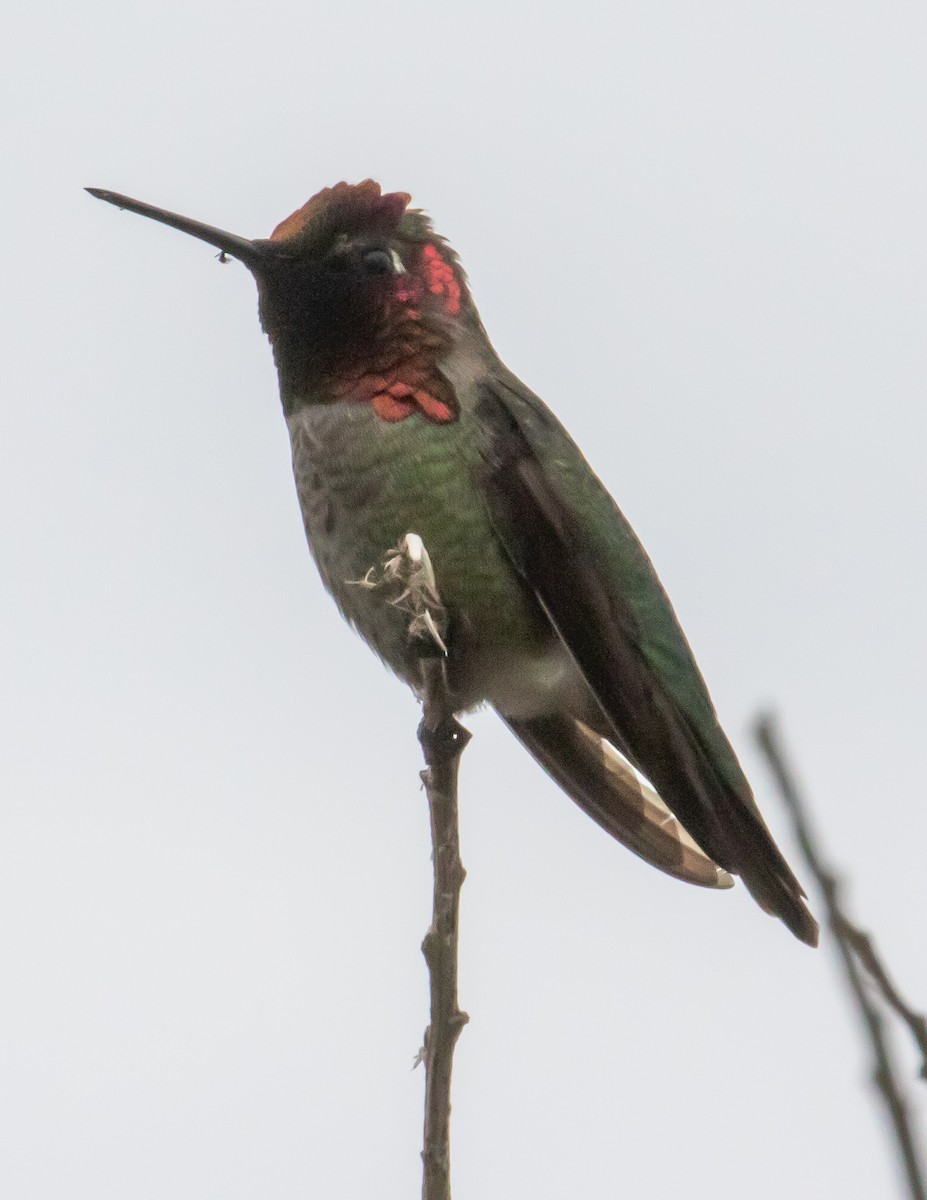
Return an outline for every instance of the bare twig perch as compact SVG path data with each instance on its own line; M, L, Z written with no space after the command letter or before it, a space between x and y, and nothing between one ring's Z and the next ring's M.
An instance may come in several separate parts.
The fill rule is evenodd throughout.
M458 1008L457 979L459 898L465 872L460 859L458 822L457 781L460 755L470 736L448 711L443 658L423 658L423 719L419 734L428 767L422 773L430 810L434 870L433 919L422 946L430 975L430 1023L424 1035L424 1062L426 1074L423 1164L423 1200L450 1200L450 1149L449 1134L451 1073L455 1043L468 1017Z
M919 1150L902 1084L884 1030L879 998L905 1022L917 1043L922 1059L920 1075L927 1079L927 1021L904 1004L874 949L870 936L855 927L842 909L839 881L818 850L805 805L787 763L773 719L767 713L756 722L755 735L772 771L793 821L800 847L822 893L848 985L870 1042L874 1060L873 1080L884 1102L896 1139L910 1196L915 1200L927 1200L927 1189L919 1159Z
M420 657L423 714L419 736L427 766L421 775L429 803L434 865L433 918L422 945L430 976L430 1020L420 1057L426 1072L423 1163L423 1200L450 1200L450 1091L454 1046L469 1017L458 1008L457 983L459 898L465 875L459 852L457 782L460 756L471 735L455 720L446 678L446 616L438 594L430 559L420 537L409 533L385 565L384 581L399 588L392 602L409 614L409 637Z

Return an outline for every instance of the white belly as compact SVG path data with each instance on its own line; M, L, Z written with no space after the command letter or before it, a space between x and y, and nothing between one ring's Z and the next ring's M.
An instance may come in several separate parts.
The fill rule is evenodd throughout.
M579 716L586 712L591 701L590 692L575 663L562 644L552 642L547 650L541 653L504 656L493 654L477 660L472 666L470 674L486 701L503 716L523 719L540 716L556 711L569 711Z

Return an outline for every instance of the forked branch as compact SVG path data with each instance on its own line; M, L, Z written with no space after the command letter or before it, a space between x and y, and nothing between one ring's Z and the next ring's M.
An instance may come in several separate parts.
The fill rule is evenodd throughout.
M868 1038L874 1059L873 1081L884 1102L894 1133L911 1200L927 1200L927 1192L916 1134L911 1119L903 1085L885 1033L880 1000L906 1024L918 1047L921 1058L920 1075L927 1079L927 1024L923 1015L916 1013L902 1000L875 950L870 936L855 926L844 911L838 878L824 860L816 842L807 808L787 763L773 718L767 714L760 717L755 726L755 736L774 776L793 823L801 850L822 893L847 983Z

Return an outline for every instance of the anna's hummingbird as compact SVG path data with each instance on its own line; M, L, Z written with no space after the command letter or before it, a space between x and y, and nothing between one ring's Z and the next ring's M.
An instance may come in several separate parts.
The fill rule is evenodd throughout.
M257 280L260 320L272 344L306 534L324 583L346 618L398 676L416 688L421 663L409 640L408 615L382 595L380 566L407 532L419 534L429 553L445 614L448 680L459 712L488 702L559 785L610 834L657 867L688 882L723 887L738 873L763 909L780 917L798 938L813 945L819 935L799 885L766 827L664 590L634 532L567 432L542 401L503 365L489 342L455 253L404 193L385 193L369 180L324 189L275 228L269 239L248 240L113 193L89 188L93 195L196 236L243 262Z

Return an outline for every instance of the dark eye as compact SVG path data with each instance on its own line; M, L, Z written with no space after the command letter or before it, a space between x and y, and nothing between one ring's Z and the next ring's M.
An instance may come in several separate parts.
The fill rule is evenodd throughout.
M366 251L361 258L361 262L364 273L371 276L386 276L394 273L394 259L388 250L380 248L375 248Z

